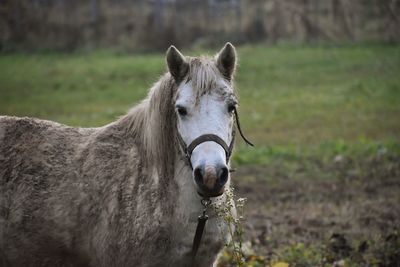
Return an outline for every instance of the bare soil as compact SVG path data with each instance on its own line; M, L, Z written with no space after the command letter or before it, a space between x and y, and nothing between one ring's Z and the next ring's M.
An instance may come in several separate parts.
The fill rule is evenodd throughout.
M399 245L400 213L400 157L388 155L356 160L339 156L327 163L317 159L308 159L288 165L284 160L264 166L240 166L233 177L235 184L237 197L247 197L245 212L245 239L250 241L255 254L264 256L266 260L270 259L284 247L299 243L323 247L339 241L349 250L366 251L372 242L391 242L396 239L391 247ZM394 247L394 255L388 255L394 259L388 266L400 266L391 264L400 264L400 247Z

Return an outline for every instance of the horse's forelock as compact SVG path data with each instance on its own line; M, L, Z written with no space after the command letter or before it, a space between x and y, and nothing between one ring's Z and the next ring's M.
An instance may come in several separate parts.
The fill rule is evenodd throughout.
M201 96L205 94L210 92L217 87L218 80L223 79L223 78L218 70L215 62L213 59L206 57L196 57L194 58L189 58L189 72L187 77L186 82L191 82L194 91L196 95L196 102L198 102Z

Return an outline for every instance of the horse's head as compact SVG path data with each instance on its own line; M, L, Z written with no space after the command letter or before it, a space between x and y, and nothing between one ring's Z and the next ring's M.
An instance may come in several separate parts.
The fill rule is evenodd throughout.
M237 101L232 81L236 63L236 55L235 48L229 43L213 58L185 58L173 45L168 49L166 57L169 71L177 83L177 90L175 98L175 107L177 119L177 128L181 147L193 172L193 179L200 194L207 197L220 196L224 191L224 187L230 179L229 168L229 158L232 152L234 137L234 123L236 111Z

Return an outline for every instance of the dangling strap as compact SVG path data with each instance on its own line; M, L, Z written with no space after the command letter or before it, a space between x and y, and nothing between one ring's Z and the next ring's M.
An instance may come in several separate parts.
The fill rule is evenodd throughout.
M236 120L236 123L240 134L243 139L248 145L253 146L254 146L244 135L242 132L239 119L239 116L237 112L237 110L235 107L234 112Z

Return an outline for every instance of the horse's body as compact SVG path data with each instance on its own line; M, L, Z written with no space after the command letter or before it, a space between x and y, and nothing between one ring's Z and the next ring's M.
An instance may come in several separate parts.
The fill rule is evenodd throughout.
M75 128L44 120L3 116L0 122L0 266L175 266L190 266L192 243L198 216L202 211L201 200L192 181L192 171L179 149L177 139L176 118L173 103L178 85L168 72L150 91L148 98L134 108L126 115L115 122L100 128ZM217 216L211 212L197 257L198 266L212 266L226 241L226 228ZM223 195L215 201L223 201Z

